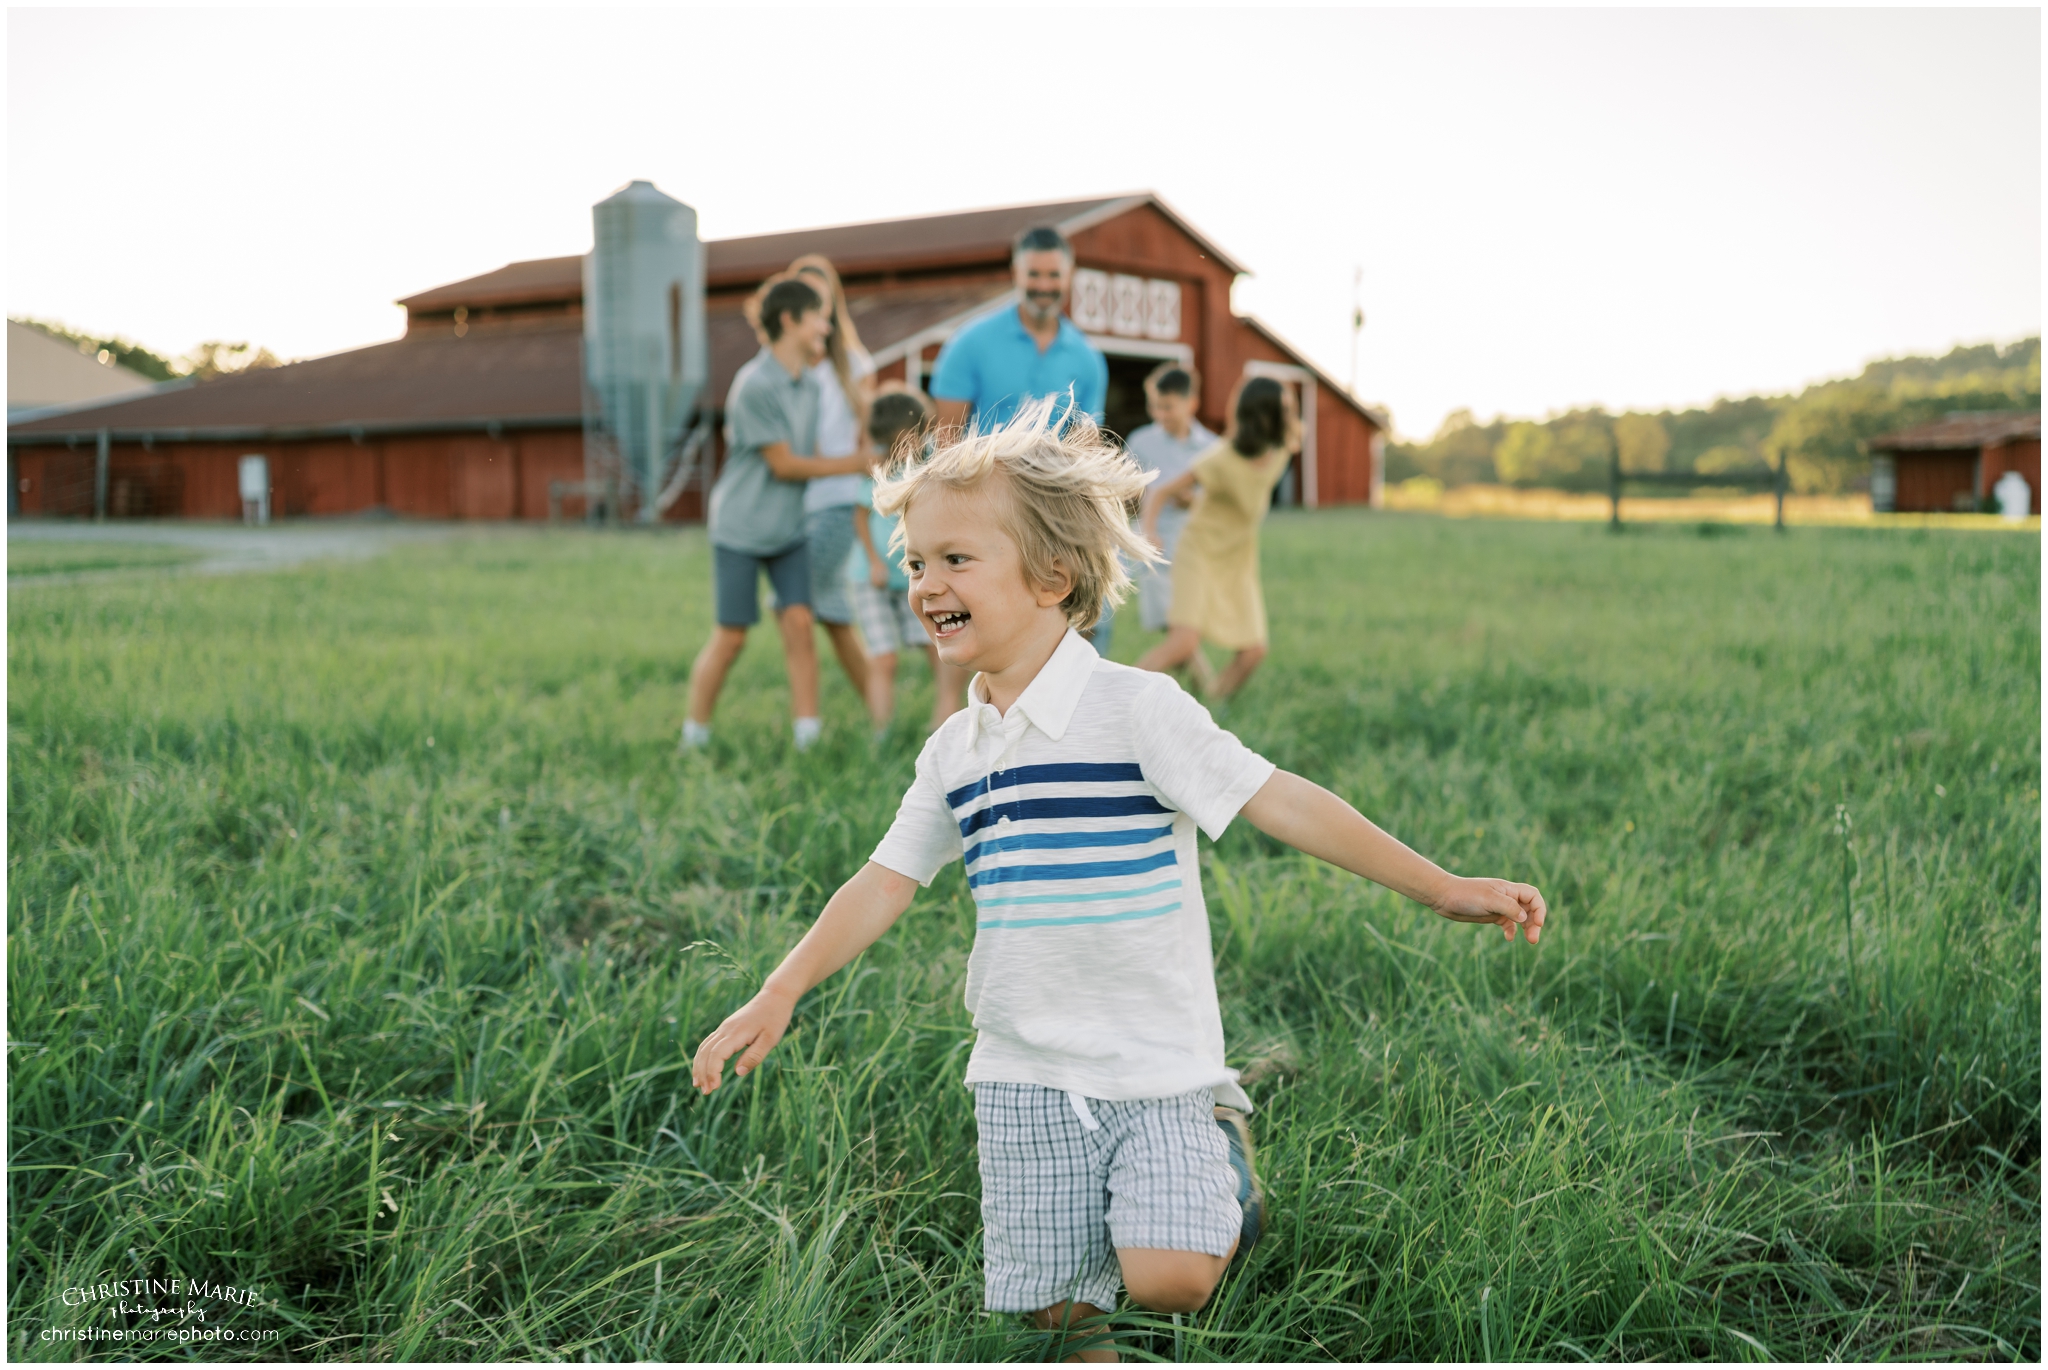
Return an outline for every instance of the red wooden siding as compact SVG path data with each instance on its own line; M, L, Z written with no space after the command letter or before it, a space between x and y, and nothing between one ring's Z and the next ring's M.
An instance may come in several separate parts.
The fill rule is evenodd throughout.
M1899 451L1893 454L1896 484L1894 508L1900 512L1950 512L1976 509L1980 500L1991 499L1998 479L2009 470L2019 472L2032 490L2031 512L2041 513L2040 439L2020 438L1985 446L1980 450Z
M2037 514L2042 513L2040 457L2041 444L2039 438L2019 438L1984 448L1980 474L1980 495L1989 499L1999 478L2008 471L2016 471L2026 480L2032 493L2030 512Z
M1959 507L1974 508L1973 483L1978 454L1974 451L1898 453L1896 460L1896 485L1895 508L1901 512L1951 512ZM1958 496L1965 502L1961 507L1957 503Z
M113 443L109 449L108 516L240 519L238 460L245 454L262 454L270 460L274 517L334 517L382 507L403 516L437 519L546 519L549 482L583 478L583 440L580 430L537 430L494 438L481 435L425 435L364 440L157 443L151 450L133 443ZM95 451L83 443L80 447L23 447L12 454L20 513L30 516L89 517L93 511ZM580 499L564 506L571 516L582 513Z

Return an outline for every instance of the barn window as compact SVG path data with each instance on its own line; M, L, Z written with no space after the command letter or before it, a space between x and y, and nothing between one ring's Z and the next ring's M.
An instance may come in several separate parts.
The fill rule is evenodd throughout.
M1110 331L1122 336L1141 336L1144 332L1145 281L1139 277L1119 274L1111 277Z
M1181 300L1179 284L1172 281L1153 279L1146 281L1145 335L1150 338L1165 341L1177 341L1181 333Z
M1085 332L1102 333L1110 329L1110 277L1102 271L1083 268L1073 272L1071 307L1073 322Z

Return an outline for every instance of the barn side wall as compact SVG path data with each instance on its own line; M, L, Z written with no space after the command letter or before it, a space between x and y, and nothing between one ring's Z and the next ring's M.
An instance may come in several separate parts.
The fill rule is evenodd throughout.
M1317 385L1316 429L1316 478L1318 507L1370 503L1374 492L1376 464L1379 458L1376 427L1327 384ZM1299 362L1247 324L1233 318L1231 342L1236 356L1227 373L1233 385L1246 362L1256 360L1298 366ZM1304 488L1297 458L1296 491Z
M1905 451L1895 454L1895 507L1898 512L1953 512L1956 508L1958 495L1973 503L1973 489L1978 453L1973 450L1957 451Z
M406 517L467 520L542 520L548 516L548 483L583 479L583 441L580 429L521 431L493 437L481 433L401 435L361 440L113 443L109 455L107 512L110 517L240 519L238 458L259 452L270 460L274 518L344 516L382 509ZM92 517L95 453L90 443L75 448L23 446L9 452L19 511L24 516ZM570 500L563 511L572 518L582 512L581 500Z
M1979 475L1979 498L1991 498L1996 482L2008 471L2016 471L2026 480L2032 493L2030 513L2042 513L2040 458L2041 443L2039 438L2021 438L1984 448Z

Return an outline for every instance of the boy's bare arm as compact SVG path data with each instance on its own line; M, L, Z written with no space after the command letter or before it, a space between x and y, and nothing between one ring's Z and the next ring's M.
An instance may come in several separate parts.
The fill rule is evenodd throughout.
M1192 489L1196 481L1195 473L1189 469L1166 483L1156 482L1145 494L1142 508L1141 521L1143 535L1156 546L1160 545L1157 533L1157 522L1161 508L1168 500L1180 504L1184 495Z
M843 474L867 474L875 457L871 454L860 454L839 458L806 457L795 455L787 443L768 443L760 448L762 459L777 478L789 481L807 480Z
M795 1005L804 993L850 962L885 933L909 906L918 887L917 882L870 861L835 893L811 929L768 978L759 992L700 1043L693 1062L693 1084L707 1094L720 1085L724 1063L737 1051L742 1053L735 1067L736 1076L748 1075L783 1037Z
M971 401L939 399L935 401L935 418L934 429L942 443L957 438L966 428L972 407Z
M863 549L869 564L869 582L876 588L886 588L888 583L888 568L873 539L870 523L870 512L867 506L858 504L853 507L853 523L857 540Z
M1285 770L1276 772L1242 809L1243 816L1260 830L1296 848L1422 902L1452 921L1496 924L1511 941L1519 928L1529 943L1537 942L1547 915L1546 903L1534 886L1496 879L1474 879L1451 875L1377 827L1339 796Z

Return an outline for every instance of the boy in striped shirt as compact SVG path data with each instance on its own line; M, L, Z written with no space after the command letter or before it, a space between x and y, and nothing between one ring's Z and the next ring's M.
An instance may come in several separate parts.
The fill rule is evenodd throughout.
M799 998L882 936L947 862L964 859L978 917L965 994L978 1033L965 1080L974 1092L982 1179L987 1306L1055 1327L1114 1308L1120 1283L1135 1303L1162 1313L1200 1309L1235 1255L1256 1241L1263 1215L1245 1118L1252 1106L1226 1061L1195 842L1197 829L1217 839L1237 814L1277 839L1415 898L1450 920L1493 924L1537 942L1547 910L1530 885L1452 876L1378 829L1342 799L1250 752L1170 677L1104 661L1079 634L1130 586L1118 553L1143 563L1157 554L1131 532L1124 510L1151 478L1085 422L1050 428L1050 402L1036 403L994 431L964 436L922 464L898 469L876 489L875 508L898 515L912 602L943 660L975 673L966 707L930 736L889 834L756 995L699 1045L693 1079L708 1094L734 1052L744 1076L781 1040Z

